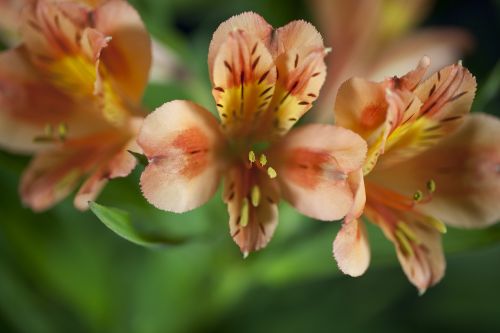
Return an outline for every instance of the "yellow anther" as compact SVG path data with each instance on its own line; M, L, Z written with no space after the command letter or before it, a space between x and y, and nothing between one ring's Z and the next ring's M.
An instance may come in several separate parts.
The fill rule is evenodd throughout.
M250 152L249 150L248 158L251 163L254 163L256 160L256 156L254 151L252 149Z
M267 163L267 159L266 155L262 154L261 153L259 160L259 161L261 165L261 166L265 166Z
M58 126L58 133L59 137L61 140L65 140L66 138L67 133L68 129L67 125L64 123L60 123Z
M267 172L268 176L272 179L276 178L277 177L277 173L275 169L271 167L268 167Z
M413 200L417 202L421 200L422 200L423 196L423 195L422 191L419 190L417 191L413 194Z
M445 224L441 221L429 215L425 221L429 224L439 232L443 234L447 232L447 229Z
M431 179L427 182L426 187L427 185L427 190L431 193L435 192L436 190L436 182L432 179Z
M409 226L409 225L402 221L397 224L397 228L401 231L403 232L407 239L408 239L416 243L416 244L420 244L421 242L417 235L415 233Z
M240 221L239 223L241 227L245 227L248 225L249 219L249 203L247 198L244 198L243 201L241 209L241 214Z
M408 239L405 235L401 230L395 230L395 235L403 253L408 256L413 257L414 253L413 249Z
M261 194L260 189L258 185L254 185L252 188L251 193L251 202L254 207L258 207L260 203Z

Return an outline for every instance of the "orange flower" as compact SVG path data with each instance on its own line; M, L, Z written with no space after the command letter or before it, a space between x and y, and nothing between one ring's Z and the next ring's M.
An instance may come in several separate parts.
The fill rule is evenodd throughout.
M432 6L433 1L423 0L402 1L398 0L358 0L354 1L332 0L314 0L312 7L320 27L324 31L325 39L333 48L333 54L328 61L328 74L323 93L314 111L314 117L318 120L326 121L332 119L331 108L340 85L350 77L358 76L380 81L390 75L402 75L411 69L418 60L425 55L430 56L433 61L431 73L455 61L472 46L472 37L462 29L445 27L432 27L415 30L415 26L427 15Z
M327 125L310 125L288 132L302 115L308 111L317 97L324 80L326 68L323 59L326 53L321 36L312 25L303 21L295 21L275 31L260 15L245 12L222 23L214 34L209 50L208 61L214 97L221 120L221 124L204 108L188 101L174 101L165 104L146 118L137 140L150 162L141 176L141 186L144 195L150 203L163 210L181 213L198 207L212 197L218 186L221 178L225 179L223 197L228 206L230 231L233 238L245 256L266 246L273 234L278 222L278 202L281 195L302 213L323 220L341 219L353 204L352 178L358 174L366 154L366 143L356 134L346 129Z
M65 197L85 179L75 199L75 205L81 209L87 208L87 202L95 197L108 179L126 176L134 168L135 160L125 150L134 148L134 138L141 120L140 102L147 81L151 55L149 37L139 16L125 1L117 0L102 1L94 7L87 4L64 1L41 0L29 2L22 11L20 23L23 43L18 47L0 54L0 145L9 151L36 154L22 178L20 191L24 203L36 211L47 209Z
M365 176L359 187L360 198L352 209L334 243L334 254L342 271L353 276L361 275L369 265L369 248L363 223L357 219L362 213L382 229L386 237L394 243L400 263L409 279L422 292L439 281L444 275L445 265L440 234L446 231L445 224L466 227L481 227L496 222L500 217L500 212L497 205L500 195L499 171L500 165L500 149L498 145L500 122L495 117L480 115L467 117L475 93L476 85L474 77L460 64L449 66L434 74L424 82L420 82L430 64L429 58L424 57L416 69L402 77L393 77L380 83L354 78L344 83L340 88L335 107L337 124L359 133L368 142L368 156L363 168ZM366 188L366 205L363 199ZM460 127L465 117L467 122Z

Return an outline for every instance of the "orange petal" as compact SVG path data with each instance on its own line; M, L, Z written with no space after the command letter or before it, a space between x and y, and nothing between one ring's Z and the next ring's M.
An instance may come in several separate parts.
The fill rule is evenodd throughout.
M403 251L400 245L396 245L396 250L398 258L403 269L408 278L417 288L422 295L428 288L438 283L444 276L446 264L441 242L441 234L433 228L422 224L415 223L411 225L413 231L421 244L413 244L413 255L409 255Z
M279 195L276 183L265 174L259 171L252 170L250 171L244 166L238 165L232 167L225 178L224 185L224 192L223 196L228 208L230 232L233 239L238 246L245 257L250 253L261 249L265 247L271 239L278 223L278 209L277 204L279 200ZM254 186L258 186L258 198L256 202L253 202L252 193Z
M342 272L354 277L361 276L368 268L370 260L370 250L366 230L364 224L356 219L354 219L343 224L343 225L336 237L333 246L333 253L339 267Z
M476 82L470 72L459 64L455 64L441 70L433 75L414 90L416 97L423 103L417 113L404 116L408 121L404 120L391 134L387 141L383 162L379 167L386 167L416 155L434 145L446 135L457 128L462 123L462 117L469 112L476 91Z
M351 174L359 171L366 155L366 143L355 133L340 127L325 125L308 125L292 131L269 153L272 165L276 165L284 197L288 201L303 214L322 220L337 220L346 215L354 203L354 193L348 180Z
M326 66L323 59L327 53L321 35L312 25L304 21L294 21L275 31L276 38L271 41L270 46L277 67L278 77L275 93L271 102L270 110L274 118L273 123L275 130L282 134L289 130L299 118L311 108L313 103L317 98L326 76Z
M194 209L207 201L216 191L223 166L218 155L224 141L214 117L205 109L191 102L177 100L165 104L157 109L145 119L138 138L138 142L148 159L149 164L141 175L141 186L143 194L150 203L161 209L174 212L183 212Z
M80 188L74 199L74 204L78 209L83 210L88 209L88 203L95 200L103 188L110 179L125 177L129 175L136 166L136 159L127 151L121 151L102 167L91 175L87 179Z
M208 61L210 75L213 81L214 65L215 60L221 46L226 40L229 33L238 30L242 30L250 34L255 35L253 36L267 45L267 42L271 37L273 30L272 26L267 23L260 15L252 12L247 12L234 16L220 24L216 31L214 33L209 48Z
M23 203L35 211L43 211L49 208L63 199L77 186L80 179L88 170L94 162L90 151L66 151L60 149L53 151L40 153L33 159L21 178L20 189L20 193Z
M417 206L421 211L440 219L450 225L469 228L479 228L495 223L500 219L500 211L498 207L500 196L500 177L499 179L500 151L498 144L500 140L500 121L495 117L483 114L473 114L466 117L466 122L456 133L439 142L436 146L422 154L395 166L375 172L370 179L410 196L418 189L424 189L427 181L433 179L436 183L436 191L433 195L431 202Z
M213 66L213 93L222 122L229 135L233 136L247 136L249 132L262 131L260 126L274 92L274 86L276 78L276 70L271 55L263 43L254 35L242 30L236 30L228 33L225 42L220 45Z
M446 264L441 242L441 232L431 224L427 223L428 217L414 212L405 212L397 211L385 206L369 201L365 210L365 214L370 220L378 225L382 230L387 239L394 243L398 258L403 269L408 278L418 289L422 295L427 288L434 285L440 281L444 275Z
M112 38L107 48L102 51L101 58L101 62L113 79L120 92L128 97L134 102L138 103L141 99L148 80L151 63L151 41L148 33L141 19L136 10L125 1L117 0L105 1L101 6L97 7L94 13L95 27L101 33Z

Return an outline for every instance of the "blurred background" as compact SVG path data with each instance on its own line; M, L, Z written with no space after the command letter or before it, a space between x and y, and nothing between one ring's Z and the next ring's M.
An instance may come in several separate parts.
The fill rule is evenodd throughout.
M160 249L145 248L126 241L109 230L91 212L79 213L72 207L72 197L46 213L36 215L21 205L17 192L19 178L29 159L0 151L0 332L137 332L141 333L180 332L325 332L338 331L361 332L500 332L500 224L485 230L467 231L452 229L443 237L448 263L446 277L421 297L407 280L399 266L393 248L376 227L368 226L373 253L371 267L362 278L351 278L340 274L331 255L332 242L340 223L322 223L299 216L287 204L282 204L280 222L274 238L265 250L251 255L244 260L228 234L226 209L218 193L204 208L182 215L161 212L148 205L142 197L138 187L141 166L128 178L111 182L99 198L98 203L126 209L130 212L135 226L144 233L162 234L186 240L182 244ZM214 111L206 63L207 52L212 33L221 22L231 16L247 10L256 11L276 28L294 19L305 19L319 26L317 2L290 0L259 1L251 0L133 0L132 4L139 12L153 36L168 50L163 50L165 65L155 72L155 80L149 85L144 102L151 110L171 99L191 99ZM432 2L415 24L417 28L458 26L469 32L474 40L462 58L464 63L478 79L478 94L472 110L500 115L500 66L500 1L448 1Z

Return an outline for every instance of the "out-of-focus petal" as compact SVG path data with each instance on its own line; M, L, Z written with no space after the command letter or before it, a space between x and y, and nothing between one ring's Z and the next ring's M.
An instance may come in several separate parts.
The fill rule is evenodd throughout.
M129 98L134 102L140 102L148 80L151 63L151 41L148 33L137 11L125 1L119 0L113 0L105 2L95 10L94 14L95 28L104 35L112 38L108 46L101 52L101 61L121 93Z
M372 179L409 196L417 190L425 188L425 183L431 179L436 182L436 191L433 195L431 202L417 206L420 211L440 219L449 225L470 228L480 228L500 221L500 210L498 206L500 199L500 179L499 175L500 163L500 121L495 117L483 114L472 114L466 118L465 124L455 133L424 153L397 165L374 173Z
M245 257L250 253L262 249L267 245L271 239L278 223L278 210L279 194L276 181L270 179L266 174L259 171L250 175L250 171L244 165L237 165L230 168L225 178L223 198L227 205L229 216L229 223L231 236ZM253 182L250 187L249 182Z
M244 137L251 133L262 131L260 125L267 115L266 112L274 92L274 86L276 79L276 69L271 55L263 43L254 35L240 29L228 33L224 42L219 46L217 55L214 61L212 77L213 81L213 94L223 126L229 136L236 137Z
M238 30L242 30L253 35L262 42L267 45L267 42L271 37L273 30L272 26L267 23L260 15L252 12L247 12L234 16L220 24L216 31L214 33L209 47L208 60L209 73L213 81L214 67L214 63L221 46L226 40L229 33Z
M149 202L158 208L174 212L184 212L195 208L203 204L213 195L217 188L221 174L222 165L218 155L223 144L224 140L214 117L205 109L191 102L176 100L165 104L146 117L138 137L138 143L150 162L141 176L141 188L144 195Z
M274 119L272 123L278 133L283 134L291 128L299 118L311 108L313 103L317 98L326 76L326 67L324 58L327 53L321 36L314 26L304 21L294 21L276 30L275 37L270 44L271 51L275 60L278 76L273 98L269 110Z
M403 75L414 68L414 64L418 62L422 57L427 56L432 60L428 73L433 73L452 63L456 62L461 56L472 48L473 41L471 36L465 31L460 29L446 28L432 28L416 32L400 40L396 41L377 57L378 61L374 63L367 74L372 79L378 81L394 75L399 76Z
M292 131L271 151L270 156L273 166L276 166L284 198L303 214L322 220L338 220L348 213L353 204L355 194L349 183L348 179L351 173L359 171L366 156L366 144L364 140L353 132L340 127L325 125L308 125Z

